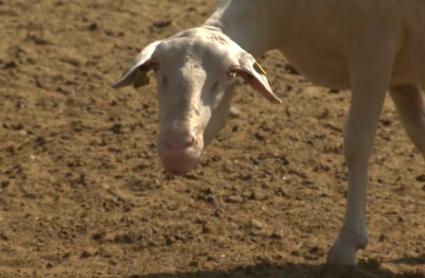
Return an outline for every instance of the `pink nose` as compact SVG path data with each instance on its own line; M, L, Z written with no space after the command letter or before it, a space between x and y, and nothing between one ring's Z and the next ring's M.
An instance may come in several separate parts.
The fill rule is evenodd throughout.
M166 145L168 149L175 151L185 150L193 146L194 146L195 142L196 141L194 136L187 131L177 131L179 132L174 132L167 137L166 141Z

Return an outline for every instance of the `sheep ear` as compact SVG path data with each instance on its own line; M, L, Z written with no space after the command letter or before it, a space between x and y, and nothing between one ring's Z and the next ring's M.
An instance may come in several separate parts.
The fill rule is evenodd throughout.
M118 89L132 84L135 88L143 86L149 84L149 79L146 73L153 68L154 64L153 59L152 60L153 55L161 41L155 41L143 49L134 59L130 64L127 69L122 76L113 86L113 88Z
M273 92L269 84L266 76L266 72L250 54L244 53L240 59L240 65L231 70L240 76L253 88L257 91L261 93L265 98L274 103L283 103Z

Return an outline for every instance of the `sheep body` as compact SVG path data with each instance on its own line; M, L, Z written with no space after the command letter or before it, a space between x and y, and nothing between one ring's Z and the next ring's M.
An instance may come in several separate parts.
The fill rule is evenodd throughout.
M422 95L417 85L425 82L425 2L419 0L222 0L214 13L202 26L185 31L150 45L140 53L120 80L114 86L118 88L132 83L145 84L146 72L152 69L156 70L161 123L159 138L159 153L165 166L169 171L181 174L190 170L198 159L203 148L211 142L226 121L233 95L234 79L239 76L268 99L274 102L281 102L273 93L262 70L254 58L271 49L279 49L298 70L315 84L333 88L352 89L352 99L344 137L345 155L348 168L348 183L347 206L343 225L328 257L328 263L339 265L356 265L356 251L366 247L368 241L366 217L366 196L368 177L368 164L374 138L386 91L390 91L407 133L413 142L425 157L425 109Z
M204 25L217 27L249 52L258 56L271 49L279 49L294 67L298 69L305 77L317 85L339 89L350 89L350 77L349 64L356 54L359 48L365 48L372 52L375 45L378 49L385 47L391 50L394 56L394 64L390 86L411 83L425 83L425 78L423 74L425 67L425 5L419 0L382 0L360 1L348 0L344 1L332 0L317 1L309 0L292 1L254 0L250 1L236 0L223 0L214 14L206 21Z

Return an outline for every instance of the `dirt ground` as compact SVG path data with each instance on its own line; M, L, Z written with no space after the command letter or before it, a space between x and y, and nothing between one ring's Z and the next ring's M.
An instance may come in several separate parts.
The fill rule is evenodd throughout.
M283 105L272 105L245 86L239 87L234 106L241 111L239 116L231 119L217 140L205 150L200 163L192 173L184 177L173 177L163 172L156 153L158 117L154 83L137 91L130 88L115 92L110 88L131 58L147 43L201 23L213 9L216 1L196 0L36 0L0 0L0 277L125 277L129 278L318 277L328 250L340 227L344 211L347 174L343 158L342 131L349 102L349 93L314 87L288 67L283 57L275 52L267 54L260 60L269 73L272 86L283 100ZM425 162L404 134L392 103L388 99L380 124L371 165L370 189L368 195L369 247L360 254L360 267L355 277L425 277Z

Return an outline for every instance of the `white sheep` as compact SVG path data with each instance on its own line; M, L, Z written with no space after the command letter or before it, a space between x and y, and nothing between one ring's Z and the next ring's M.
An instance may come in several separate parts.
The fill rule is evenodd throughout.
M136 58L124 75L113 87L119 88L133 83L136 87L148 83L147 72L153 68L156 74L160 112L159 154L166 169L177 174L185 173L191 169L199 157L204 146L208 145L224 125L230 109L235 79L238 75L269 100L276 102L281 102L270 88L264 72L253 57L272 49L279 49L291 63L307 78L315 84L335 88L352 90L352 101L345 133L345 154L349 173L347 206L343 226L328 256L328 263L339 265L356 265L356 251L367 246L366 196L368 177L368 163L379 118L387 89L391 94L405 128L412 141L425 157L425 113L423 100L417 84L425 81L425 3L421 0L228 0L222 0L214 13L202 26L184 31L166 39L149 44Z

